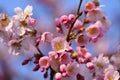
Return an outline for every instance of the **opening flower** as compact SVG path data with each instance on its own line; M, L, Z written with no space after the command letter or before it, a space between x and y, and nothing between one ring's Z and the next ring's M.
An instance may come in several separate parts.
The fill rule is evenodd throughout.
M62 52L68 49L69 49L69 45L66 41L65 38L61 37L57 37L53 39L51 43L52 47L53 50L58 52Z
M88 42L89 40L88 36L87 36L83 34L79 34L76 38L76 42L78 46L85 46Z
M24 9L24 11L19 7L17 7L14 9L17 14L17 18L18 17L22 20L23 20L28 17L32 16L33 12L32 14L33 7L29 5Z

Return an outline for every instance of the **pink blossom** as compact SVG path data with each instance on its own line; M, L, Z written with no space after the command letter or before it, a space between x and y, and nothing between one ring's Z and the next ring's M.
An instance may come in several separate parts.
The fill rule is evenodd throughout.
M119 72L113 67L115 66L109 65L108 68L106 68L104 72L105 74L104 80L119 80L120 76Z
M74 30L78 30L82 27L83 23L79 20L76 20L76 21L72 29L74 32Z
M79 70L79 64L77 62L74 62L67 64L67 68L66 72L68 76L76 76L78 74Z
M94 24L93 24L86 28L86 32L87 36L91 37L92 38L96 38L100 35L101 31L101 29L100 29L102 25L103 24L101 24L97 22Z
M40 66L45 69L48 69L50 65L49 57L48 56L44 56L40 58L39 63Z
M33 12L32 14L33 7L29 5L24 9L24 11L19 7L17 7L13 10L17 13L16 17L19 17L20 20L25 20L27 16L28 17L32 16Z
M111 26L111 22L105 17L104 17L99 21L102 23L102 27L101 28L103 32L103 33L107 31L110 27Z
M64 52L62 54L61 52L60 59L60 63L63 64L68 64L71 60L70 55L68 53Z
M95 21L100 20L105 16L101 9L97 8L87 13L86 18L87 20L91 21Z
M78 55L83 56L87 53L87 49L85 47L83 48L78 46L76 49L77 49L77 51Z
M51 43L52 47L53 50L58 52L62 52L69 49L69 45L66 41L65 38L61 37L57 37L53 39Z
M88 43L89 39L88 36L87 36L83 34L79 34L78 36L77 34L76 40L75 40L77 45L80 46L84 46Z
M87 2L84 7L85 12L86 11L90 11L94 10L96 6L95 5L93 2Z
M59 58L58 54L54 51L50 51L48 54L50 59L50 64L51 68L55 71L58 71L60 66Z
M41 41L46 42L51 42L51 41L53 38L53 34L49 32L44 32L41 36Z
M108 57L104 57L103 54L99 54L98 58L95 57L92 61L95 66L95 70L97 75L99 75L103 74L104 71L110 64Z

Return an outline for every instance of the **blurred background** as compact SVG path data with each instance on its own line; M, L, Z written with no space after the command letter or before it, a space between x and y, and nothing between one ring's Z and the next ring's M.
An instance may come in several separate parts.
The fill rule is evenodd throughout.
M42 32L45 31L55 32L54 18L59 17L62 15L71 13L75 13L79 0L0 0L0 13L5 13L10 15L11 16L15 14L14 9L14 8L19 6L20 7L23 9L28 5L32 5L33 7L33 18L37 19L37 21L40 25L40 29ZM88 49L91 53L95 55L99 53L103 53L107 54L108 53L112 54L116 53L118 46L120 46L120 0L100 0L101 4L105 6L101 8L105 13L110 21L112 22L112 26L102 39L100 39L97 43L88 45ZM3 44L1 42L0 44L0 80L44 80L43 75L40 71L34 72L31 70L36 66L31 63L25 66L22 66L21 64L23 60L31 56L32 52L29 53L31 54L23 54L18 56L14 56L10 54L7 53L4 49L5 49ZM47 48L42 47L43 50L41 51L46 51ZM82 0L84 1L83 4L90 0ZM48 78L47 80L49 80Z

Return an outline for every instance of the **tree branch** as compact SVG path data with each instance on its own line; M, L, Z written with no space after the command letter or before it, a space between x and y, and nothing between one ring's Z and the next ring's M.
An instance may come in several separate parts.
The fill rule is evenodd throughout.
M80 8L83 0L80 0L76 14L76 17L74 21L71 25L67 35L66 40L68 43L70 40L70 38L69 37L72 29L76 21L82 14L82 12L80 12Z

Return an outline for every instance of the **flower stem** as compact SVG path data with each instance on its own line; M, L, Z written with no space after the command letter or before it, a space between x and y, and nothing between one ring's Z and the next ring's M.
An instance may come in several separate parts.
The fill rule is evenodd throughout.
M77 12L76 14L79 15L81 5L83 0L80 0L78 7Z
M37 50L41 56L44 56L40 49L39 48L39 44L38 42L35 46Z
M67 35L66 40L68 42L70 41L70 37L69 39L71 31L76 21L82 14L82 12L80 12L80 8L83 0L80 0L76 14L76 17L74 21L71 25Z
M54 79L55 71L51 68L50 67L51 72L50 73L50 80L53 80Z

